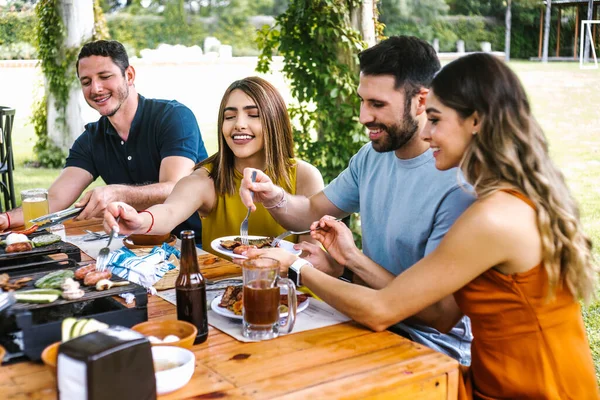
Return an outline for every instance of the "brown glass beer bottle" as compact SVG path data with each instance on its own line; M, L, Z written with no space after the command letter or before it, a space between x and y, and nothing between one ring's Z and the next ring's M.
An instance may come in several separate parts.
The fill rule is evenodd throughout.
M202 343L207 339L208 333L206 286L204 278L199 269L195 244L195 236L194 231L190 230L181 231L181 238L182 242L181 249L180 272L175 283L176 292L177 314L177 319L192 323L197 327L198 331L194 344Z

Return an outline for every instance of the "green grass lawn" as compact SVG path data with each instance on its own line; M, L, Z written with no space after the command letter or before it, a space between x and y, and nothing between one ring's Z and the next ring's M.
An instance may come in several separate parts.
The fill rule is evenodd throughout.
M600 114L597 109L600 102L600 70L580 70L576 63L552 63L544 65L531 62L516 62L511 64L521 78L528 92L535 115L543 127L548 138L552 157L562 170L575 196L579 201L584 227L596 246L595 253L598 258L597 247L600 243L600 184L598 180L600 173ZM61 171L27 168L23 168L23 162L33 157L32 150L34 139L33 129L30 125L15 124L15 143L17 166L15 177L18 190L35 187L47 187ZM583 311L596 367L597 374L600 380L600 302L597 302ZM216 150L215 126L201 127L209 154Z

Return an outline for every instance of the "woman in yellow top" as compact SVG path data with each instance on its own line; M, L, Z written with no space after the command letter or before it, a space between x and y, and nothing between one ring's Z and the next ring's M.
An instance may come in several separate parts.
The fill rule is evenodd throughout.
M501 61L488 54L479 53L460 58L445 66L435 77L426 100L427 124L419 136L431 144L438 170L446 170L459 166L479 197L457 220L434 251L397 277L391 276L356 248L350 231L342 224L327 216L312 225L313 237L319 240L337 262L349 268L362 279L378 274L383 284L379 290L347 283L328 275L278 249L247 251L250 257L267 254L292 267L303 283L317 295L340 311L375 330L382 330L436 303L438 307L430 310L437 326L451 328L464 313L472 319L472 365L465 372L459 398L492 399L600 399L599 393L578 299L591 300L599 274L591 252L591 241L583 232L576 203L569 191L562 175L550 159L544 134L533 116L524 90L516 75ZM451 301L439 302L452 293Z
M249 167L260 169L290 192L309 196L323 189L323 180L319 171L312 165L294 158L293 134L285 102L275 87L260 77L249 77L232 83L225 92L220 105L218 121L218 152L212 156L196 165L192 173L178 182L172 192L163 204L155 205L141 212L122 202L109 203L105 212L104 225L108 232L116 224L115 217L120 214L119 231L124 234L162 234L170 232L173 228L197 211L203 219L202 234L202 243L205 250L212 252L211 241L222 236L239 235L240 225L248 212L238 194L243 169ZM276 236L285 231L263 207L249 216L249 235ZM315 241L307 235L301 239ZM298 241L297 236L286 240Z

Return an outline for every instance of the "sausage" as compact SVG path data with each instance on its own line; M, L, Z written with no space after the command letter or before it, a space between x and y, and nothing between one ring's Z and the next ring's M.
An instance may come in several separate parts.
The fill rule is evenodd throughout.
M31 243L29 242L22 242L18 243L14 243L10 245L6 246L5 252L8 253L14 253L18 252L31 251L33 248Z
M79 280L83 280L87 274L93 271L95 271L96 267L95 263L78 268L75 272L75 279Z
M257 247L253 245L241 245L233 249L233 253L236 254L240 255L244 252L250 249L256 249Z
M85 276L84 281L84 285L87 286L95 286L98 281L102 279L110 279L112 275L113 274L109 271L104 270L106 271L96 271L90 272L86 275Z
M38 225L36 224L34 225L33 225L29 228L24 230L18 231L12 231L12 233L23 234L28 235L33 233L37 231L38 227Z

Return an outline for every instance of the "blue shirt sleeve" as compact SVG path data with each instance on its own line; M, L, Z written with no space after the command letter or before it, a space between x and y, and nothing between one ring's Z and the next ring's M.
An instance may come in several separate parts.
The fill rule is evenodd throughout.
M360 203L359 180L362 161L362 150L352 157L347 168L324 188L324 193L329 200L338 208L347 213L359 212L360 208Z
M458 186L448 192L441 202L436 213L432 231L428 239L425 250L425 256L433 251L439 244L450 228L458 218L475 200L473 193L468 191L469 187Z
M93 180L97 179L99 174L93 161L92 152L91 135L86 125L86 130L76 139L69 151L69 154L66 160L65 167L76 167L81 168L89 172L93 176Z
M158 139L161 159L171 156L180 156L188 158L196 163L206 158L207 154L195 116L190 109L185 106L180 104L176 104L167 111L162 119Z

